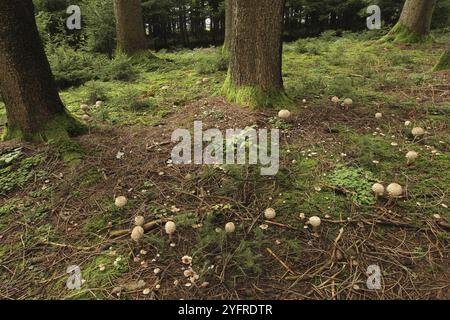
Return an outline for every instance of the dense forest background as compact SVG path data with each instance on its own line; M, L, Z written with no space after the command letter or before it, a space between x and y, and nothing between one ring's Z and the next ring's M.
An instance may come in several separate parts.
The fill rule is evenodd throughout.
M153 49L184 47L190 48L213 45L219 45L223 43L225 28L225 9L224 0L152 0L143 2L144 18L149 46ZM353 31L361 31L367 28L365 21L367 15L365 11L368 5L376 4L381 7L384 26L392 25L398 20L404 0L287 0L284 18L284 41L291 41L304 37L311 37L316 36L328 30L334 30L338 32ZM77 3L81 8L83 21L82 30L73 32L67 30L65 26L66 9L69 5L74 4L72 0L35 0L38 25L42 35L48 44L55 46L66 44L76 48L82 47L94 52L113 54L115 47L115 27L113 7L113 0L82 0ZM433 20L433 27L441 27L446 25L450 11L450 1L438 1Z

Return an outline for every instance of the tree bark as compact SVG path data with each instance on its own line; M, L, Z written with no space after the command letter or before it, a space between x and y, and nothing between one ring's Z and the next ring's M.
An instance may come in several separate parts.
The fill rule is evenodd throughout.
M260 107L280 105L286 103L287 99L284 93L282 75L282 30L285 0L232 0L233 14L233 27L231 37L230 64L228 76L223 88L224 95L232 102L251 107Z
M128 55L132 55L146 49L146 41L143 18L142 13L141 0L114 0L114 8L116 20L116 24L118 48Z
M436 3L436 0L406 0L398 23L393 27L384 40L397 42L400 43L410 43L423 42L430 39L429 35L431 27L432 18Z
M5 103L7 116L7 127L2 139L46 140L57 139L56 135L67 136L68 131L73 134L81 128L75 120L68 115L57 91L56 86L36 25L32 0L24 0L20 1L0 1L0 90Z

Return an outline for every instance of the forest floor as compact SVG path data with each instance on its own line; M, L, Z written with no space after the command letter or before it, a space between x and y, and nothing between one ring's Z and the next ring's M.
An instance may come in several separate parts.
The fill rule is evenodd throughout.
M90 111L89 133L76 139L85 156L77 163L65 163L55 147L15 142L0 143L0 299L435 299L450 299L449 215L450 155L450 72L430 73L447 40L444 32L436 35L436 43L429 46L378 44L354 33L338 39L328 36L286 44L284 51L284 76L287 93L296 101L293 121L285 122L278 119L276 110L250 110L226 103L218 94L226 75L218 48L156 53L160 60L142 59L137 77L131 81L93 81L62 91L61 96L72 113L81 117L80 104L102 100L105 104ZM202 120L204 128L217 127L221 130L253 126L281 129L281 171L274 177L262 177L257 166L178 166L170 163L171 135L176 128L192 129L194 120ZM374 198L370 188L375 181L387 184L397 182L406 188L405 196L395 201ZM139 247L133 243L128 232L118 237L111 236L117 231L131 229L136 215L143 215L147 222L155 221ZM80 290L67 289L67 268L72 265L80 266L83 282ZM367 288L367 270L372 264L381 268L381 290ZM317 237L305 224L304 216L320 216L323 222ZM181 262L184 255L192 256L192 268L200 277L192 283L183 274L188 267ZM329 101L333 95L352 98L355 104L347 111ZM164 222L172 218L178 225L172 240L164 233ZM422 126L427 132L423 138L413 140L410 133L412 126ZM114 198L120 195L126 195L130 202L122 209L114 207ZM420 157L408 167L404 154L411 150L417 151ZM265 221L263 211L272 206L278 214L274 221ZM236 222L236 232L228 235L222 230L228 221ZM381 119L374 118L377 112L384 114Z

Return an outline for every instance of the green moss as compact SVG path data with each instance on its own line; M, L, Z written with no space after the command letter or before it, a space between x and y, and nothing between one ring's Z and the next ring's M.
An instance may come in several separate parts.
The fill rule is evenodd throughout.
M388 34L381 39L381 42L407 43L417 43L432 42L433 40L432 35L422 35L414 32L399 22L390 30Z
M79 122L65 111L63 114L56 116L45 124L42 127L39 131L32 133L26 133L15 127L7 127L1 140L22 140L36 142L45 142L57 148L62 154L65 161L69 163L77 163L81 160L82 151L81 147L70 138L79 135L85 132L86 127Z
M81 173L77 178L79 185L80 188L88 188L93 186L102 180L102 176L99 171L95 168L91 168Z
M45 124L44 124L39 131L31 133L26 133L18 128L9 126L6 129L2 137L2 141L11 140L17 140L15 139L37 142L44 142L53 143L67 139L71 136L79 135L85 131L85 127L74 118L66 113L56 116Z
M434 68L433 70L434 72L439 71L446 70L450 69L450 50L446 50L442 55L438 63Z
M252 108L265 107L275 107L280 108L285 107L287 108L293 106L293 101L289 99L283 90L265 90L257 86L235 86L232 82L230 73L229 72L222 88L222 94L226 97L228 101L243 106Z

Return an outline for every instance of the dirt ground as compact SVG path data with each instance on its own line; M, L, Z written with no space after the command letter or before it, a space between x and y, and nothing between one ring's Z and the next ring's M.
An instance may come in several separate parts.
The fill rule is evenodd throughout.
M176 128L192 129L193 119L203 119L204 127L243 128L256 124L261 127L271 126L268 120L277 115L275 110L252 111L232 105L217 97L204 99L176 108L156 127L96 127L88 134L76 139L86 153L79 165L69 166L49 147L14 142L2 143L0 149L2 154L21 146L24 158L41 153L46 155L45 160L34 168L32 177L26 185L2 198L4 202L19 199L9 210L10 218L2 217L0 236L2 247L0 258L0 297L6 299L42 298L55 299L85 298L90 299L450 299L450 273L448 235L450 228L445 213L440 221L427 214L408 214L394 202L381 199L374 206L362 208L347 199L345 213L313 203L305 216L318 215L323 219L319 234L315 235L305 223L300 211L277 209L277 219L269 221L264 220L263 211L274 203L278 195L289 194L289 184L295 180L322 175L334 166L331 160L321 159L320 166L299 174L293 166L293 157L285 149L304 150L315 147L339 155L347 149L337 126L343 124L361 134L374 131L378 121L362 107L344 111L331 105L318 106L300 105L290 127L282 130L282 176L277 178L260 177L251 167L245 167L237 173L219 166L172 165L170 161L171 133ZM138 245L131 241L129 234L135 215L143 215L150 224L144 242ZM84 281L81 289L72 291L66 288L66 268L70 265L79 265ZM367 269L372 264L381 268L381 289L372 290L367 287ZM192 283L182 274L190 267L180 261L185 254L193 257L192 268L200 278ZM177 216L177 231L170 240L164 231L164 222ZM124 209L113 208L114 198L124 194L130 201ZM227 235L219 229L232 220L238 227L235 233ZM413 117L410 110L393 113L391 122ZM313 192L291 194L294 202L307 202ZM330 191L340 198L346 198L345 190L335 188ZM442 195L442 204L448 199L448 187ZM41 217L35 207L46 207ZM118 151L124 152L123 158L117 159Z

